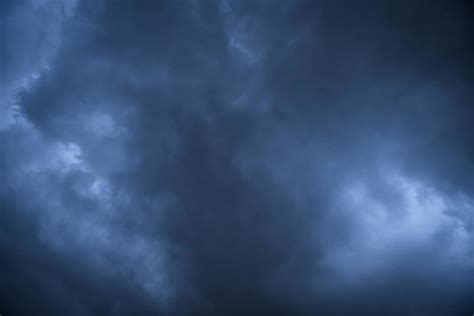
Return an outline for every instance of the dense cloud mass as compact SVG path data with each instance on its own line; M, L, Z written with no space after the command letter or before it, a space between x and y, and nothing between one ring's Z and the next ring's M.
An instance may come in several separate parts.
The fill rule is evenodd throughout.
M0 2L0 315L34 315L472 315L474 311L474 168L473 5L468 1L328 1L232 1L21 0Z

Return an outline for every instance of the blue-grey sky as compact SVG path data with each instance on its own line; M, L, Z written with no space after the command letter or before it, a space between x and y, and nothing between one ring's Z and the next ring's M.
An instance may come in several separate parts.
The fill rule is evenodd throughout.
M408 1L345 0L272 1L33 0L0 1L0 314L4 316L31 315L368 315L458 316L474 314L474 172L473 5L468 1L412 0Z

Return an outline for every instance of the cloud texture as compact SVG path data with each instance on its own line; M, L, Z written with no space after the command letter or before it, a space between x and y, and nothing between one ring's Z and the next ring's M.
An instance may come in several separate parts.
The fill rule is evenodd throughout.
M0 151L0 314L7 315L468 315L474 313L474 129L472 46L472 3L459 1L157 1L21 0L0 3Z

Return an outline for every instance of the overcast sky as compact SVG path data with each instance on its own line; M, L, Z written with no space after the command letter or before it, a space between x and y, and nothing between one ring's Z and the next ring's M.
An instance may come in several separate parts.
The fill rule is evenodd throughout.
M0 308L1 316L34 315L278 315L368 315L458 316L474 314L474 127L473 4L469 1L412 0L408 1L326 0L290 1L108 0L8 0L0 2Z

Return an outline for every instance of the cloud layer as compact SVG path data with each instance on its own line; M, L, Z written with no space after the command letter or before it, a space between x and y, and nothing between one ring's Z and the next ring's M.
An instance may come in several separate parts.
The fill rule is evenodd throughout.
M0 6L1 31L0 154L1 187L0 256L0 313L7 315L337 315L468 315L474 311L474 158L472 44L472 4L460 2L427 1L147 1L27 0L2 2Z

